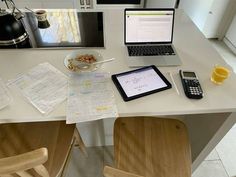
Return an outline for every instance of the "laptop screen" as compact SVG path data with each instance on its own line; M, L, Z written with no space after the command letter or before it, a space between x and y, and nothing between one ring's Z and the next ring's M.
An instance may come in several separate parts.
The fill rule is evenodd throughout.
M167 43L172 42L173 25L174 21L174 9L147 9L149 10L144 9L138 10L140 9L125 9L125 42L126 44L131 43Z

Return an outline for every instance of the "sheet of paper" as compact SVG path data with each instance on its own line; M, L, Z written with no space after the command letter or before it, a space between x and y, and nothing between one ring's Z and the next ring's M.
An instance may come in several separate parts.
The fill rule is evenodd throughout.
M9 92L6 86L1 78L0 79L0 109L1 109L7 106L11 103L12 97L11 97Z
M94 72L92 73L87 73L76 75L71 75L69 83L68 95L67 106L67 123L75 123L88 121L101 119L108 118L117 117L117 108L115 102L114 93L111 86L111 81L109 73L98 73Z
M42 63L29 70L27 73L18 75L15 79L9 81L9 86L13 86L17 88L23 96L25 96L29 102L33 104L42 114L47 114L52 111L55 107L66 99L68 86L67 77L62 73L54 67L48 63Z

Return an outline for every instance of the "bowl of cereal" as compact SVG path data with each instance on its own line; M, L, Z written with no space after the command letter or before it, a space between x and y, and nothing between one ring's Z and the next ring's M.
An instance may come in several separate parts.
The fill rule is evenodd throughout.
M68 70L69 70L72 72L89 72L97 70L101 65L102 64L96 63L103 60L103 58L101 54L96 51L92 50L76 50L78 51L74 51L67 55L64 60L64 64Z

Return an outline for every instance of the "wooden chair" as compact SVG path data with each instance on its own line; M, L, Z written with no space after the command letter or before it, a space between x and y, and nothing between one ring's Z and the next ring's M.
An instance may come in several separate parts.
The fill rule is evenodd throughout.
M49 177L64 176L65 168L69 159L71 150L74 144L79 144L82 151L86 155L87 155L84 144L75 125L75 124L68 125L63 121L55 121L51 122L20 123L0 124L0 177L11 177L16 176L27 177L36 176Z
M119 118L115 121L114 130L114 150L115 168L106 166L104 169L104 173L105 177L174 177L191 177L191 164L190 145L187 130L184 124L178 120L161 118L147 117L128 117L126 118Z
M26 153L10 157L5 157L7 158L0 159L0 173L1 177L9 177L13 176L14 173L20 176L31 176L29 173L25 172L27 170L34 169L36 173L42 176L43 177L49 177L49 174L47 170L43 165L47 160L48 158L48 153L47 148L42 148Z

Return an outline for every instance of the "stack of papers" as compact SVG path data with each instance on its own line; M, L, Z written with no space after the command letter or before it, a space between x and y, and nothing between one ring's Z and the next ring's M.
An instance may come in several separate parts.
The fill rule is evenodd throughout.
M10 80L8 84L10 86L16 87L23 96L26 97L29 102L33 104L35 108L36 108L43 114L47 114L52 111L55 107L66 99L67 95L67 91L68 85L67 78L64 74L48 63L42 63L31 69L26 73L18 75L15 79Z
M0 79L0 109L1 109L9 105L12 99L9 93L9 92L1 78Z
M22 95L36 108L43 114L47 114L51 112L57 105L61 103L68 97L67 106L67 123L75 123L88 121L100 119L117 117L118 115L113 90L111 85L111 81L109 73L98 73L94 72L88 73L72 74L69 80L69 89L68 86L68 77L62 73L54 67L48 63L43 63L34 67L25 73L19 74L16 78L9 81L8 85L18 91ZM0 100L6 95L0 90Z
M114 94L112 89L110 75L107 73L99 73L93 72L95 73L83 73L75 75L71 75L69 83L68 97L67 106L67 123L75 123L108 118L117 117L117 108L115 102Z

